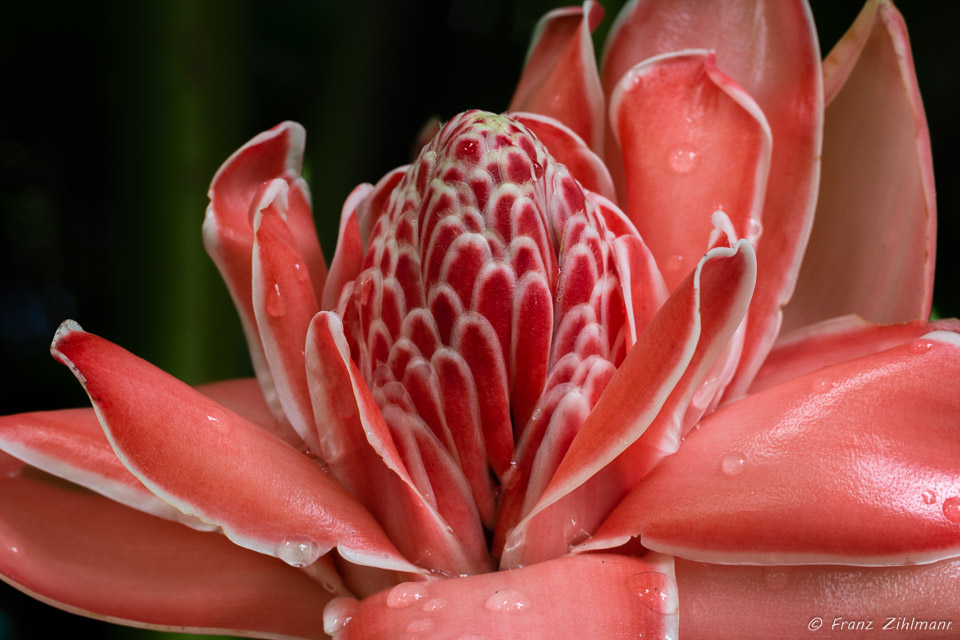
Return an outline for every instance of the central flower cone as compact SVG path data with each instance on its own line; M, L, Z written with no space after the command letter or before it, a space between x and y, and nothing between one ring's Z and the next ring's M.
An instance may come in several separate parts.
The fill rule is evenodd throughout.
M425 147L412 167L389 177L358 222L367 238L361 273L343 288L338 304L352 358L369 385L405 468L424 502L451 526L463 555L439 557L403 530L389 532L405 555L430 568L453 574L472 573L489 568L483 529L502 533L515 524L526 495L537 498L575 434L622 360L626 349L624 303L613 247L616 236L604 216L614 216L621 230L629 227L609 203L583 189L563 164L557 163L527 126L507 117L473 110L456 117ZM503 536L498 536L492 554L500 556Z

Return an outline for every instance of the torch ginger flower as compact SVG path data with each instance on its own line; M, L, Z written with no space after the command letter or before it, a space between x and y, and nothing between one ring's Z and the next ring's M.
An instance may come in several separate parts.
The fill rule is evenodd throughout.
M233 155L214 177L203 236L238 308L258 377L191 388L70 320L54 336L52 355L73 370L94 407L0 418L0 574L13 585L58 607L140 626L298 638L729 638L806 637L819 615L844 614L881 624L893 612L945 624L958 614L955 595L932 592L960 574L960 410L952 381L960 378L960 322L929 322L935 222L929 143L903 22L890 2L870 1L822 66L808 8L801 1L643 1L630 2L615 23L598 73L589 34L603 16L597 3L551 12L541 21L515 96L505 116L473 110L454 117L422 149L414 163L353 190L343 207L336 254L327 269L314 229L309 194L300 172L305 133L288 122L257 136Z

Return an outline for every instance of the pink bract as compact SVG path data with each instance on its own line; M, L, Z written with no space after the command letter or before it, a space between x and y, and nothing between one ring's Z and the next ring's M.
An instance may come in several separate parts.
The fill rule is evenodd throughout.
M353 191L343 204L336 252L328 267L317 240L308 187L301 175L305 130L289 121L256 136L229 158L212 179L202 239L237 305L257 377L192 388L68 319L57 332L50 350L82 383L93 408L0 417L0 575L26 593L69 611L136 626L260 637L361 639L654 638L798 638L839 632L833 617L882 625L893 615L924 621L923 631L956 637L960 570L960 321L930 321L936 223L929 138L903 20L890 1L869 0L847 34L822 63L808 5L799 0L632 0L615 20L598 69L591 34L604 16L599 4L550 11L538 24L519 85L506 113L465 111L445 123L411 163ZM897 624L889 637L908 637L921 627Z

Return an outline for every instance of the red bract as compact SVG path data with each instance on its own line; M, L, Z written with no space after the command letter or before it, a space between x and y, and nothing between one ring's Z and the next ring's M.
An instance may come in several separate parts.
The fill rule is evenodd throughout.
M902 18L889 2L871 1L822 67L808 8L795 0L634 0L616 20L598 73L590 36L603 14L597 3L555 11L542 19L508 114L471 111L452 117L409 165L353 190L343 207L336 253L328 270L314 232L309 194L300 172L305 133L289 122L257 136L225 162L212 184L203 238L240 312L258 378L191 388L69 320L57 332L51 350L81 381L94 409L24 414L0 419L0 573L18 588L68 610L136 625L271 637L400 638L784 638L868 628L956 635L960 546L960 412L954 380L960 379L960 322L929 322L935 225L929 142Z

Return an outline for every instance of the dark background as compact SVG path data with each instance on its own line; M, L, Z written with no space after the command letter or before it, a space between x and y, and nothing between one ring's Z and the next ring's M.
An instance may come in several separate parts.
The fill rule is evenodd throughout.
M86 397L68 370L48 357L49 342L58 323L69 317L192 384L250 373L241 331L224 285L202 247L200 233L209 181L221 161L252 136L287 118L302 122L308 130L306 169L325 253L331 257L342 200L357 183L378 180L387 170L408 161L412 139L430 115L446 118L472 106L502 112L510 100L535 20L558 2L471 0L422 3L357 1L345 3L299 1L183 0L128 2L117 0L98 3L20 3L4 8L0 41L4 93L0 113L0 413L87 405ZM960 316L960 265L953 245L960 239L956 149L960 148L960 83L957 3L901 2L910 29L917 71L929 119L937 181L939 232L935 308L941 316ZM58 612L0 584L0 640L87 633L104 638L149 638L156 633L115 627ZM813 2L824 55L859 12L859 2ZM617 12L613 2L605 2L607 13L600 39Z

